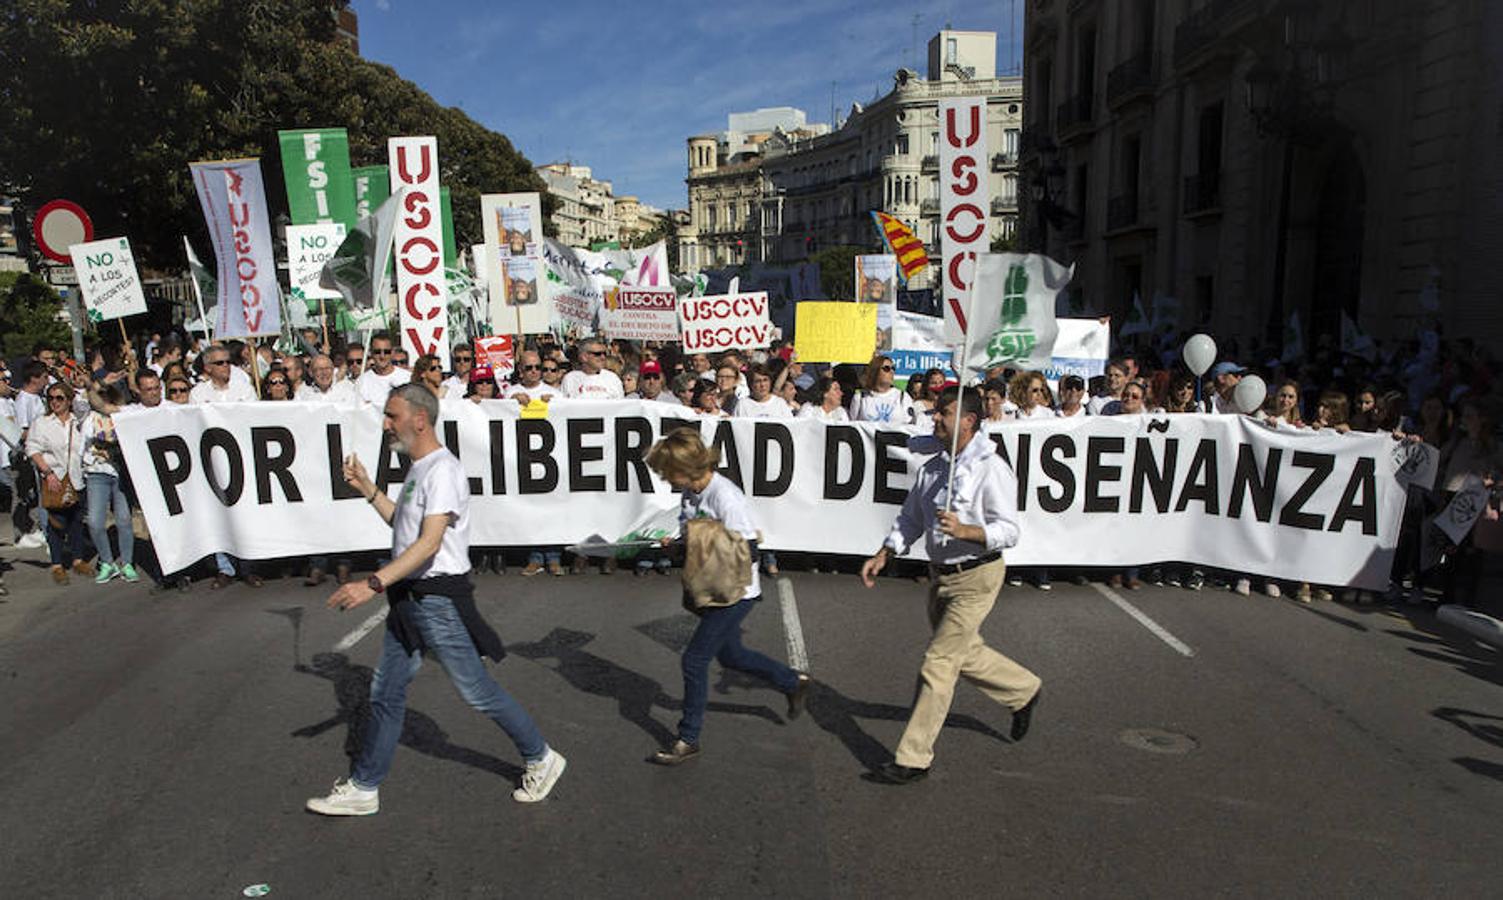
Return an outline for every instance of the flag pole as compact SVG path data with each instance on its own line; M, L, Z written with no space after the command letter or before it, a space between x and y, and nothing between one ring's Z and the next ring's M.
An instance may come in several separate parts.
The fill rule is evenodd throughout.
M949 468L946 493L946 512L951 512L953 508L953 486L959 442L959 425L962 412L961 404L968 375L968 363L971 333L974 323L971 314L976 283L979 279L980 259L973 261L973 273L962 303L962 314L965 325L963 330L961 360L958 368L957 391L955 402L955 426L952 431Z
M183 239L190 263L190 280L200 317L201 326L206 341L212 340L204 307L202 293L196 276L193 270L193 253L188 238L184 234Z

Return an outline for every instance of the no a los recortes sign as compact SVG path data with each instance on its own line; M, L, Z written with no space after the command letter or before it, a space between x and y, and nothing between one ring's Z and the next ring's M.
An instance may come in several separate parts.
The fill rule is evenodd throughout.
M763 348L770 345L773 335L773 327L770 321L768 296L765 291L722 295L679 298L678 308L684 351L691 353L712 353L735 349Z

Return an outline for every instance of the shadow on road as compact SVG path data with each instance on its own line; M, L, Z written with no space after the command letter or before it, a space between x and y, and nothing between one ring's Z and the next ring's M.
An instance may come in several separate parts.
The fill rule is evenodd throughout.
M1496 748L1503 749L1503 717L1454 707L1442 707L1431 711L1433 716ZM1503 782L1503 764L1470 757L1455 757L1452 761L1473 773Z
M873 769L892 759L893 753L861 728L856 719L871 719L906 722L910 711L908 707L855 700L844 695L827 683L816 681L811 687L807 705L808 713L820 729L837 737L862 767ZM945 727L966 729L1010 744L1009 739L985 723L968 715L950 714L945 721Z
M334 685L337 712L328 719L293 731L292 736L313 738L341 725L347 727L343 752L353 760L359 751L368 714L369 690L372 672L369 667L352 665L344 654L316 653L310 666L296 665L295 671L328 680ZM451 743L446 733L431 718L408 706L398 744L429 756L466 765L515 781L522 773L522 768L485 753Z
M615 701L622 718L640 728L662 747L670 743L677 735L653 717L653 709L682 710L681 701L667 695L657 681L582 649L596 635L558 626L538 642L508 645L509 652L533 661L556 660L555 670L576 690ZM707 710L761 718L776 724L783 724L781 717L764 706L716 702L709 702ZM716 689L724 694L725 680ZM753 684L765 688L766 684L758 680Z
M302 671L303 662L301 656L301 624L304 611L302 607L288 607L277 609L265 609L267 613L284 617L291 623L293 634L294 670Z

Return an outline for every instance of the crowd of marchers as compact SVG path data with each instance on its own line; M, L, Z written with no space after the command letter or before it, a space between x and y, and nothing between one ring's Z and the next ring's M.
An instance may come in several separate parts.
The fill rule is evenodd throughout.
M180 332L142 334L131 344L100 343L75 360L62 348L38 345L28 357L0 361L0 437L6 457L0 471L0 509L9 509L17 548L47 548L53 580L138 581L144 573L160 588L188 590L196 577L219 589L238 579L256 588L268 577L296 574L310 587L332 578L344 583L375 559L311 557L298 560L244 562L222 552L183 572L161 572L114 433L112 415L124 409L246 401L383 405L393 387L415 381L443 400L547 402L555 398L635 399L675 405L704 416L865 421L931 430L934 401L954 376L938 368L903 377L891 357L879 354L864 365L805 365L787 343L714 355L683 353L678 345L531 336L519 340L510 373L480 363L468 342L451 347L447 369L436 355L412 357L387 334L326 344L311 330L277 344L215 341ZM1023 420L1099 415L1244 414L1233 397L1242 378L1255 370L1267 384L1266 401L1251 414L1270 427L1392 433L1397 439L1425 441L1440 452L1440 471L1432 489L1411 487L1387 601L1472 601L1497 519L1499 475L1503 473L1494 407L1497 363L1483 346L1463 339L1455 342L1400 342L1370 346L1363 355L1343 353L1326 342L1292 364L1274 358L1252 368L1225 357L1197 380L1171 351L1120 352L1096 378L1067 375L1052 382L1040 371L997 366L973 385L985 401L986 430ZM1289 583L1171 562L1126 570L1011 568L1008 583L1049 590L1058 575L1134 590L1147 583L1199 590L1209 585L1240 593L1370 602L1374 596L1335 585ZM525 576L617 571L617 560L566 559L564 547L472 547L475 568L503 575L513 565ZM1434 517L1474 474L1493 492L1476 529L1457 545L1431 524ZM812 568L850 568L852 561L802 554L793 562ZM637 575L667 572L666 561L646 555L630 565ZM763 571L779 574L779 555L763 551Z

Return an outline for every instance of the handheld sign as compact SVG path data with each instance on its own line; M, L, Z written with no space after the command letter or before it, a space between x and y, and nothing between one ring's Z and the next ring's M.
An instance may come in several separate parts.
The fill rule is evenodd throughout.
M122 237L76 244L69 248L79 279L79 285L88 319L95 323L146 312L146 301L127 239Z

